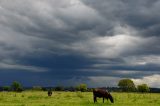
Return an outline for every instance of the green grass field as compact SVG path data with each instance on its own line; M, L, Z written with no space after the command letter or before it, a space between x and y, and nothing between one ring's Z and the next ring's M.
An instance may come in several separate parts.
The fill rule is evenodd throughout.
M35 92L30 91L26 91L26 92L19 93L9 92L0 92L0 106L160 106L160 94L156 94L150 93L146 94L132 93L112 93L113 96L115 100L115 102L114 104L110 103L110 101L105 100L105 103L102 103L102 99L100 98L98 99L98 103L93 103L93 97L92 92L53 92L53 93L52 97L48 97L47 94L47 92L39 92L33 91Z

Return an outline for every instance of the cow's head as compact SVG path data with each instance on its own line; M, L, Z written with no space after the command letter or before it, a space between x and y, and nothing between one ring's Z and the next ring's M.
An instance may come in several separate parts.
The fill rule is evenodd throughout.
M111 103L114 103L114 100L111 94L109 92L108 97L110 99Z

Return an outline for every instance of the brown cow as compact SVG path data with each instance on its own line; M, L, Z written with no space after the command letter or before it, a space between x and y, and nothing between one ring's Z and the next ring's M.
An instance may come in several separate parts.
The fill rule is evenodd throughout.
M108 99L106 100L110 99L111 103L115 103L114 102L112 95L106 90L102 89L94 89L93 91L93 95L94 103L97 102L97 97L102 98L103 98L103 104L104 102L104 98Z

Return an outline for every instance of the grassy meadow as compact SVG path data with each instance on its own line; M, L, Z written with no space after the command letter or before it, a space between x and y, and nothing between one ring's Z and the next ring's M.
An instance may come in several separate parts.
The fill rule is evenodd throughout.
M92 92L53 92L53 95L50 97L47 96L47 92L37 91L26 91L21 93L9 92L0 92L0 106L160 106L160 94L152 93L143 94L139 93L112 93L112 94L114 98L115 102L114 104L110 103L110 101L105 100L105 103L102 103L102 98L100 98L98 99L98 103L93 103L93 97Z

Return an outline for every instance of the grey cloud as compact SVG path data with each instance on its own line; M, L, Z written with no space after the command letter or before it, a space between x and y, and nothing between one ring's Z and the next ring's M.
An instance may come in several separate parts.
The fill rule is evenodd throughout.
M100 1L92 0L59 0L57 3L57 0L35 0L37 1L29 0L16 0L12 2L9 0L1 0L0 4L0 60L1 58L0 70L5 70L9 69L14 70L24 70L34 72L43 72L43 75L38 73L35 77L36 79L38 75L51 82L54 79L64 81L63 79L75 84L74 80L77 80L78 82L90 80L93 84L96 78L104 81L108 77L115 78L114 82L121 78L127 77L136 78L142 78L147 75L159 74L159 57L160 53L159 32L160 21L159 16L159 9L160 2L157 0L134 0L98 0ZM62 76L65 72L67 77ZM34 74L32 78L34 79Z
M3 16L3 20L5 17L5 23L2 19L4 25L8 26L17 31L27 35L35 36L52 39L60 40L63 40L59 38L66 37L68 37L69 40L74 39L80 38L82 37L78 37L78 32L85 30L89 30L93 28L98 22L96 21L101 21L100 18L95 11L88 7L82 4L78 4L72 5L70 0L66 2L62 0L58 3L58 7L56 1L53 2L49 1L42 1L40 0L36 2L34 1L29 1L25 2L25 7L19 7L23 9L14 8L18 5L16 4L23 5L24 3L23 1L21 1L17 0L16 3L11 4L10 6L10 2L5 2L3 7L3 1L2 4L2 9L1 9ZM75 37L74 33L75 34L77 35ZM87 15L82 15L85 14Z
M153 74L155 75L146 76L142 78L136 79L132 79L136 84L137 85L142 83L146 83L147 84L151 87L158 87L159 89L160 86L158 82L159 82L159 74Z
M140 0L142 1L136 0L133 1L129 0L128 1L122 0L118 0L120 1L114 0L102 0L98 1L94 0L81 0L89 6L98 11L101 15L102 16L106 18L106 20L110 20L113 23L118 23L122 25L129 25L139 31L140 34L144 36L159 36L159 32L158 28L160 21L158 17L159 17L159 12L158 12L160 8L159 7L160 2L157 0L149 1L151 0Z
M44 68L32 66L26 66L22 65L12 64L0 63L0 67L1 71L2 69L6 70L4 69L17 70L23 70L35 72L45 72L50 70Z

